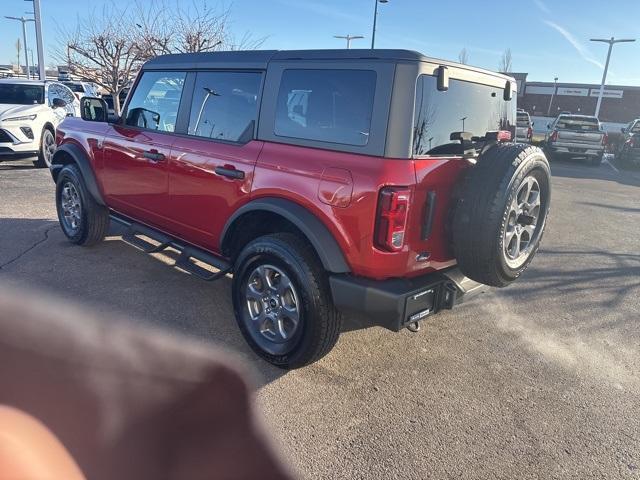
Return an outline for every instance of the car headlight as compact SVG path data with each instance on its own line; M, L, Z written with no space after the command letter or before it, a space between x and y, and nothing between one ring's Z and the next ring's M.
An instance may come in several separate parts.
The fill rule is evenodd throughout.
M32 115L16 117L14 117L2 119L2 121L30 121L34 120L37 116L37 114L32 114Z

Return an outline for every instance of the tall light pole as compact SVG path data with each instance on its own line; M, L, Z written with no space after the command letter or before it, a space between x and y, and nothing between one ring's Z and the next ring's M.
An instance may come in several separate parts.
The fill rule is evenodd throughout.
M40 0L23 0L29 2L33 2L33 12L28 12L34 15L36 38L36 42L38 58L38 65L39 77L42 81L46 79L45 69L44 54L42 34Z
M613 36L609 39L590 39L590 41L607 43L609 46L605 65L601 84L600 88L595 112L595 116L598 117L604 92L604 88L609 64L613 46L616 43L635 42L635 39L615 39Z
M551 97L547 113L547 116L550 116L551 109L553 100L557 90L557 85L558 77L555 77L554 80L554 88Z
M371 49L375 49L375 39L376 29L377 19L378 7L378 3L388 3L389 0L374 0L375 4L374 15L373 23L372 36Z
M19 17L5 16L5 18L14 20L19 21L22 23L23 36L24 48L26 68L27 78L28 80L30 77L30 72L28 56L27 47L27 42L26 23L35 20L23 17Z
M345 48L350 49L351 41L356 39L360 39L364 38L363 36L359 35L349 35L349 34L344 36L338 35L334 35L334 38L341 39L345 39L346 41L347 47Z

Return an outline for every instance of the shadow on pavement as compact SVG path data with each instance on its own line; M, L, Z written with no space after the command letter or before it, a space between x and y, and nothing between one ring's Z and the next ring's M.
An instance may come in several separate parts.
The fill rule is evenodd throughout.
M122 241L118 235L119 227L112 226L110 234L103 243L93 247L81 247L70 244L55 221L39 219L0 218L0 248L6 252L8 242L14 242L14 248L0 258L0 284L24 289L27 284L30 290L38 290L85 309L96 310L130 322L196 338L204 343L236 352L248 364L259 372L255 381L260 387L287 373L259 359L250 349L237 328L231 303L231 280L228 276L210 284L172 267L171 255L147 255Z

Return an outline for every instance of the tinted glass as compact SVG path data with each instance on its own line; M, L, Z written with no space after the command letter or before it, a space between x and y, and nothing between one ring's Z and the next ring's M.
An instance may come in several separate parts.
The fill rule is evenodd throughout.
M188 134L196 136L234 142L245 142L252 139L258 108L258 97L261 80L261 74L256 72L201 72L197 74L190 114Z
M44 86L34 85L27 85L2 83L0 86L0 104L19 104L23 105L40 104L44 103Z
M469 132L470 136L483 137L488 131L509 130L513 133L514 120L516 116L516 101L503 101L503 89L490 86L451 79L448 91L438 91L436 87L437 81L434 76L422 75L418 79L416 96L413 150L414 155L460 155L465 152L460 140L451 140L451 135L456 132Z
M142 76L128 105L125 124L153 130L171 132L175 131L175 125L186 73L182 72L152 72L146 71Z
M586 131L599 131L599 124L598 120L594 117L582 117L562 116L558 118L556 128L561 129L571 130Z
M284 70L282 77L277 103L275 130L276 135L296 138L351 145L363 146L367 144L370 130L376 79L376 72L367 70Z
M82 84L78 83L69 82L65 82L64 85L65 85L74 92L77 92L84 93L84 87Z

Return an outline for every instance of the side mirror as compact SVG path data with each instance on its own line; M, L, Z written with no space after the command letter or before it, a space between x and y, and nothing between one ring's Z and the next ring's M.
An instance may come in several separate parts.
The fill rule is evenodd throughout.
M94 97L82 97L80 104L81 118L86 121L103 122L108 122L108 108L106 103L103 99Z
M437 68L437 91L447 91L449 88L449 75L447 67L442 65Z
M67 104L66 103L63 99L59 98L54 98L52 102L52 107L55 108L62 108L66 107Z
M624 127L621 128L621 133L626 133L626 128Z
M504 89L503 94L503 98L505 101L509 101L513 98L513 94L512 83L510 80L507 80Z
M535 122L531 122L531 126L532 128L535 124Z
M551 124L549 123L547 123L547 129L550 129L551 128Z

